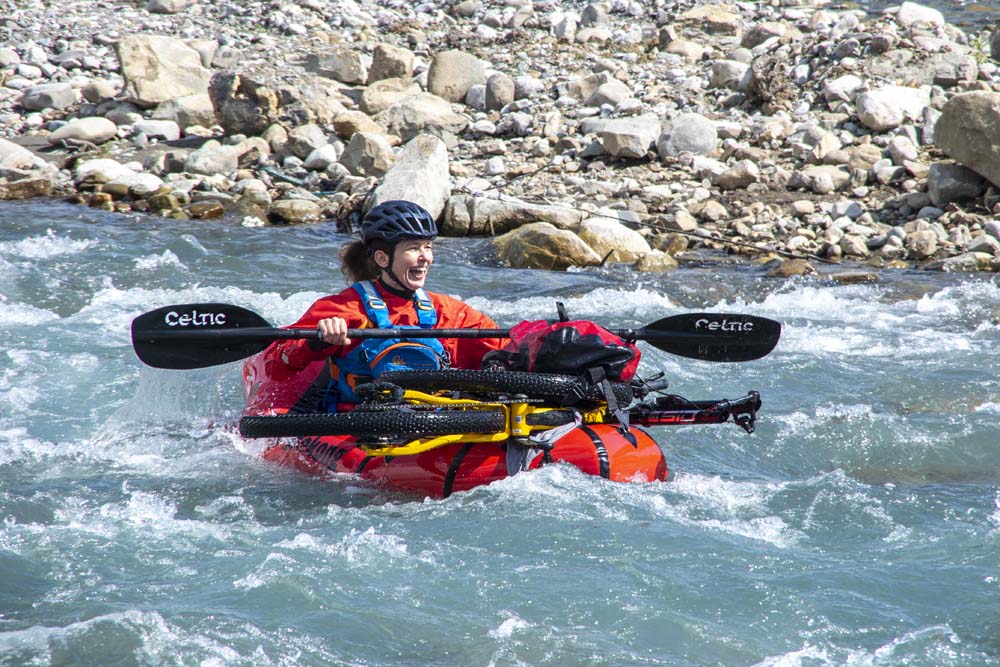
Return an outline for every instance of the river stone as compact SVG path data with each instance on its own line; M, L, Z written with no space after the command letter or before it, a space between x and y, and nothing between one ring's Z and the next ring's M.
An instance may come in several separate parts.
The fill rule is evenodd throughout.
M859 95L856 100L856 110L860 121L867 127L879 133L898 127L908 120L920 120L923 109L930 105L930 93L928 88L917 89L904 86L888 86L877 90L865 92Z
M650 148L657 139L661 129L660 122L654 117L648 117L614 119L604 125L599 134L603 148L610 155L617 158L645 158Z
M679 265L676 259L666 252L659 250L653 250L638 257L632 266L633 270L643 273L664 273L670 271L675 270Z
M347 110L340 113L334 118L333 123L334 130L339 137L348 140L355 134L359 132L387 135L387 130L366 114L362 112L354 110Z
M515 88L513 79L507 75L502 73L495 73L489 77L486 83L484 93L484 108L488 111L498 111L515 101Z
M145 135L149 138L153 138L166 141L174 141L180 138L181 132L179 125L174 120L141 120L132 125L132 129L134 133L140 133Z
M268 212L268 219L275 224L283 224L306 223L319 221L322 216L322 209L316 202L300 199L283 199L272 202Z
M53 188L52 179L47 175L41 175L31 171L21 172L11 169L4 169L5 176L0 179L0 200L18 200L51 196Z
M307 170L320 171L327 169L331 165L337 163L341 156L344 149L343 143L338 140L333 143L328 143L313 150L304 160L304 165Z
M852 74L847 74L833 79L829 79L824 82L822 92L828 104L832 107L838 102L849 102L853 101L859 92L863 90L865 84L862 79Z
M407 79L413 76L414 62L414 53L405 48L386 43L380 43L375 46L372 57L372 63L368 73L368 84L389 79Z
M617 79L614 79L601 85L585 100L584 105L591 107L600 107L604 105L615 106L632 96L632 91L630 87Z
M142 198L147 197L159 191L164 186L164 181L159 177L153 174L145 172L130 172L118 176L107 183L105 189L112 188L116 186L123 187L131 196Z
M421 93L420 85L412 78L384 78L368 85L361 95L358 105L360 110L370 116L377 115L403 99Z
M30 170L46 164L44 160L35 156L32 152L16 143L0 138L0 169L9 170Z
M623 263L628 262L633 262L651 251L649 244L637 231L628 228L617 221L602 217L585 219L581 224L578 234L581 239L593 248L595 252L603 258L610 253L610 261Z
M550 270L564 270L570 267L598 266L602 259L591 247L571 231L558 228L546 221L527 224L494 239L493 243L499 259L513 268L526 268Z
M420 134L427 133L444 138L448 135L456 135L464 130L469 122L467 117L453 112L450 105L445 99L429 93L421 93L417 95L406 97L376 116L375 120L389 131L407 141Z
M304 159L314 150L329 143L329 139L323 128L312 122L292 128L289 132L285 148L291 154L301 159Z
M933 255L938 250L938 236L936 232L930 229L913 231L907 234L904 244L907 251L908 258L916 260L923 260Z
M1000 187L1000 93L977 91L956 95L943 106L941 116L936 124L934 134L937 145L947 154L963 165L977 172L996 186Z
M937 163L931 165L927 178L928 192L931 201L936 207L944 208L950 203L971 200L980 196L986 189L985 179L977 173L966 167L959 165Z
M197 126L210 127L216 123L216 113L208 93L179 97L160 103L150 114L150 119L171 121L181 128L197 125Z
M760 181L760 169L752 160L740 160L734 164L715 179L715 185L724 190L732 190L743 189L752 184Z
M145 8L151 13L164 14L175 14L183 11L192 5L193 0L149 0Z
M209 91L210 99L219 123L228 134L260 135L270 127L279 122L282 110L278 94L262 82L227 71L212 75Z
M102 144L115 137L118 129L114 123L104 117L91 117L79 118L72 120L50 134L48 140L50 144L56 144L65 141L82 141L94 144Z
M939 10L912 2L907 1L902 3L899 7L895 17L898 24L905 28L918 27L931 28L940 27L945 25L945 20L943 15Z
M708 119L698 113L682 113L670 120L656 140L657 152L661 159L665 160L669 157L675 157L684 152L689 152L698 155L705 155L715 150L718 140L718 135L715 125Z
M404 145L372 196L371 206L390 200L403 200L414 201L422 206L436 219L440 217L448 200L451 190L451 183L447 148L443 141L433 135L423 134L417 136Z
M48 83L30 87L24 91L20 100L20 105L25 109L31 111L38 111L49 108L56 109L65 109L76 103L79 95L70 83Z
M125 81L124 94L131 101L143 107L152 107L162 102L179 97L208 93L212 72L203 66L200 54L181 39L166 36L137 34L125 36L116 43L116 49L123 77Z
M971 240L965 248L966 252L976 252L987 253L996 256L1000 253L1000 241L993 237L987 234L983 234Z
M582 212L563 206L534 204L507 197L499 199L478 197L471 195L454 195L449 198L442 223L442 234L453 236L494 236L533 222L546 222L562 229L578 229L585 216Z
M189 154L184 165L184 171L195 174L209 175L229 175L238 168L239 152L234 146L224 146L213 140L208 142L198 149Z
M427 85L428 92L450 102L458 102L463 101L471 85L486 84L485 68L481 60L472 54L456 50L442 51L435 55L428 70Z
M358 132L351 137L339 161L352 174L358 176L373 176L381 178L391 167L395 161L392 147L384 136L378 133Z
M347 84L365 84L368 78L368 69L363 54L348 47L339 46L325 49L319 53L309 54L306 59L306 68L313 73Z
M134 173L131 169L115 160L103 158L88 160L77 163L73 170L73 179L79 185L91 185L104 184L115 180L129 177Z
M732 5L716 4L705 4L685 11L676 18L676 24L683 28L715 35L727 35L739 38L742 33L742 18Z

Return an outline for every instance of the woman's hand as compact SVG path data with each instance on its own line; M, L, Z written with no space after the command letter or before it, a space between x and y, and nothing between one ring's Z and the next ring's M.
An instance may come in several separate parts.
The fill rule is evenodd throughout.
M331 317L319 321L317 328L324 343L337 346L350 345L352 342L348 335L348 325L345 319L337 317Z

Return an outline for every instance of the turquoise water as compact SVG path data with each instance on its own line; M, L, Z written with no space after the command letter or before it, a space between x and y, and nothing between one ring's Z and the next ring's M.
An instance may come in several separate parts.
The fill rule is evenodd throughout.
M248 229L231 224L133 219L50 202L0 205L0 665L194 665L511 666L558 665L975 666L1000 664L1000 290L994 277L897 272L870 286L841 286L829 281L779 282L754 269L687 268L661 277L638 277L622 269L554 274L478 266L487 256L483 243L444 239L439 248L433 287L465 298L504 324L555 315L556 298L574 315L625 328L694 309L746 312L781 320L786 328L776 351L761 360L737 364L696 363L644 347L643 372L667 371L672 391L694 398L737 397L757 388L765 401L757 432L749 436L731 425L654 429L673 472L670 483L616 485L558 465L439 501L391 495L349 477L319 480L261 461L259 442L240 439L232 426L242 406L237 364L188 372L150 370L136 361L129 344L129 322L138 314L172 302L223 301L251 308L278 325L294 320L316 297L341 287L334 260L339 237L330 226Z

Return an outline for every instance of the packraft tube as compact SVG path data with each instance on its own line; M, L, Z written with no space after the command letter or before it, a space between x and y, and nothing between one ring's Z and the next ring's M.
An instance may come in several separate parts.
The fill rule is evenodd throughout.
M585 473L620 482L666 481L669 472L661 449L648 434L634 425L626 435L617 423L584 423L569 429L543 449L527 446L521 451L518 466L511 466L508 441L449 443L417 454L372 456L352 435L325 432L326 427L348 432L359 422L370 428L370 422L399 426L399 432L418 432L411 414L357 413L318 414L316 396L326 385L324 362L315 362L291 378L281 381L272 378L265 368L262 355L254 355L244 363L243 380L246 403L240 430L245 436L274 438L263 453L263 458L313 474L350 473L389 489L439 498L500 480L522 469L532 470L553 462L571 463ZM565 376L542 376L525 378L523 373L448 371L416 376L423 390L449 389L501 393L523 393L549 401L566 391L561 382L576 383L576 379ZM503 430L503 412L481 411L443 417L451 422L443 428L462 427L467 434ZM627 402L628 385L616 385L614 393L620 402ZM461 386L437 387L442 378ZM433 423L437 418L425 414L421 423ZM380 380L400 381L388 373Z

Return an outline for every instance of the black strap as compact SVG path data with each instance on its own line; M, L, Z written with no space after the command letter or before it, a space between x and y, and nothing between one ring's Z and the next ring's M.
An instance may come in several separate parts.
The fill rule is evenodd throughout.
M587 368L587 377L588 381L599 387L605 399L609 411L619 423L619 430L623 436L633 447L637 447L637 441L630 428L629 413L619 404L614 392L613 386L608 378L604 367Z

